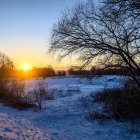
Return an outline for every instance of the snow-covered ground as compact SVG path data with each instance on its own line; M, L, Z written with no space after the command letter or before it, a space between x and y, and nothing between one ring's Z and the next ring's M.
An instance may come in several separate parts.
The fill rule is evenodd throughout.
M125 77L119 76L110 76L94 77L93 79L87 80L86 78L82 78L69 76L65 77L60 77L48 78L43 81L47 90L51 91L54 95L54 100L48 100L44 101L43 108L42 110L30 109L21 111L16 109L13 109L7 106L0 104L0 140L7 139L7 140L12 139L21 140L19 139L24 139L28 140L32 139L39 140L46 140L50 139L55 140L140 140L139 129L138 122L135 126L137 131L133 135L130 133L131 129L131 125L130 122L122 121L124 122L119 122L112 119L107 121L97 120L89 120L87 117L90 108L83 107L80 101L81 97L85 98L90 96L91 92L95 93L106 88L110 88L122 86L125 79ZM26 81L26 89L30 90L34 88L38 82L43 79L31 79ZM97 106L93 104L93 109L97 109Z
M49 136L46 135L48 134L42 133L44 132L40 129L35 127L36 126L31 125L31 123L26 120L22 119L18 119L10 116L5 113L0 113L0 139L8 140L11 139L17 140L21 140L30 139L28 140L35 139L40 139L44 140L48 139L49 140Z

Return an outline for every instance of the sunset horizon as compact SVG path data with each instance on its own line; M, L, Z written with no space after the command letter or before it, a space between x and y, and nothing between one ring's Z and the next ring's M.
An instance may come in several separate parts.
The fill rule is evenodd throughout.
M14 0L12 3L10 0L0 1L0 18L3 19L0 25L1 32L0 33L0 51L10 57L10 58L14 63L16 68L21 70L23 66L26 62L30 66L30 70L33 66L40 67L45 67L49 65L53 67L68 67L72 65L75 65L75 61L74 63L68 59L59 63L57 62L56 58L48 53L48 50L50 46L50 37L53 26L57 21L59 17L60 14L65 11L66 8L71 8L75 5L75 1L64 0L55 3L55 5L53 1L46 1L42 0L42 2L30 0L30 1L24 0L26 1L22 1ZM81 0L79 0L80 3Z
M140 0L0 0L0 92L0 140L140 140L140 61Z

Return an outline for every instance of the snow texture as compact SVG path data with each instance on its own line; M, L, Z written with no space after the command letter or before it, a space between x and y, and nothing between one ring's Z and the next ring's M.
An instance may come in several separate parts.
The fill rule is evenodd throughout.
M92 104L92 107L84 107L80 101L83 98L88 99L93 92L93 94L106 88L121 87L125 81L125 77L121 76L116 76L107 76L95 77L89 80L85 78L70 76L60 77L48 78L44 80L40 79L31 79L25 81L26 85L26 90L32 90L36 85L38 81L42 81L45 85L47 91L51 91L54 95L54 100L48 100L44 101L42 110L30 109L21 111L16 109L13 109L7 106L0 104L0 140L6 139L9 140L13 139L18 140L22 139L48 140L48 139L55 140L140 140L139 127L139 122L135 122L135 133L131 135L131 123L127 121L120 122L112 119L107 121L101 120L91 120L87 117L89 112L92 109L97 109L101 107L96 104Z
M44 133L43 132L41 129L35 127L30 123L26 120L14 118L9 116L9 115L2 113L0 113L0 140L12 140L10 139L14 140L16 139L17 140L31 140L33 139L38 140L40 139L45 140L49 140L49 136L48 136Z

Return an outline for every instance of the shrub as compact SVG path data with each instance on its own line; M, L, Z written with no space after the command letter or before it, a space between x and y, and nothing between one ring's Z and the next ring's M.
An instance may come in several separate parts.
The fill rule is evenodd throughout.
M15 108L22 109L30 108L31 107L35 107L35 104L34 103L30 101L29 97L25 94L25 82L22 80L17 79L13 79L10 81L9 79L9 85L6 93L4 97L4 102L11 106Z
M42 104L44 99L48 99L49 100L53 99L53 92L46 91L44 83L42 81L38 82L35 88L31 91L27 91L27 94L25 91L25 84L24 80L16 79L11 79L13 80L2 78L0 80L0 95L1 101L15 108L22 109L24 109L32 107L39 107L37 108L42 109Z
M0 78L0 98L3 99L4 98L7 93L8 95L9 89L8 85L9 81L9 80L5 78Z
M102 93L100 92L94 95L94 102L104 102L104 108L103 106L104 112L106 112L111 113L113 118L114 117L120 119L130 119L139 118L140 116L140 93L139 89L135 88L131 89L126 90L128 89L122 88L124 89L107 89L102 92Z
M36 88L31 91L30 91L29 95L31 95L33 99L32 100L33 103L40 109L42 109L42 104L44 99L52 99L53 98L53 94L49 93L51 92L46 92L44 83L42 82L44 81L41 81L37 83Z
M57 76L66 76L66 71L62 70L58 70L60 71L57 71L56 75L57 73Z
M33 107L35 107L35 104L32 102L31 101L29 97L28 98L26 94L25 93L25 89L24 91L25 85L24 81L22 81L18 79L13 79L11 80L7 78L0 78L0 94L1 102L5 103L15 108L22 109Z

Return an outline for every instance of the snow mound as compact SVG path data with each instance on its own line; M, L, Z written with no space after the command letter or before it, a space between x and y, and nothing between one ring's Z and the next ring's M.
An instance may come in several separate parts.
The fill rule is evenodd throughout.
M49 140L49 136L46 134L40 129L34 126L27 121L15 118L13 118L6 114L2 113L0 113L0 140L29 140L33 139L36 140Z

